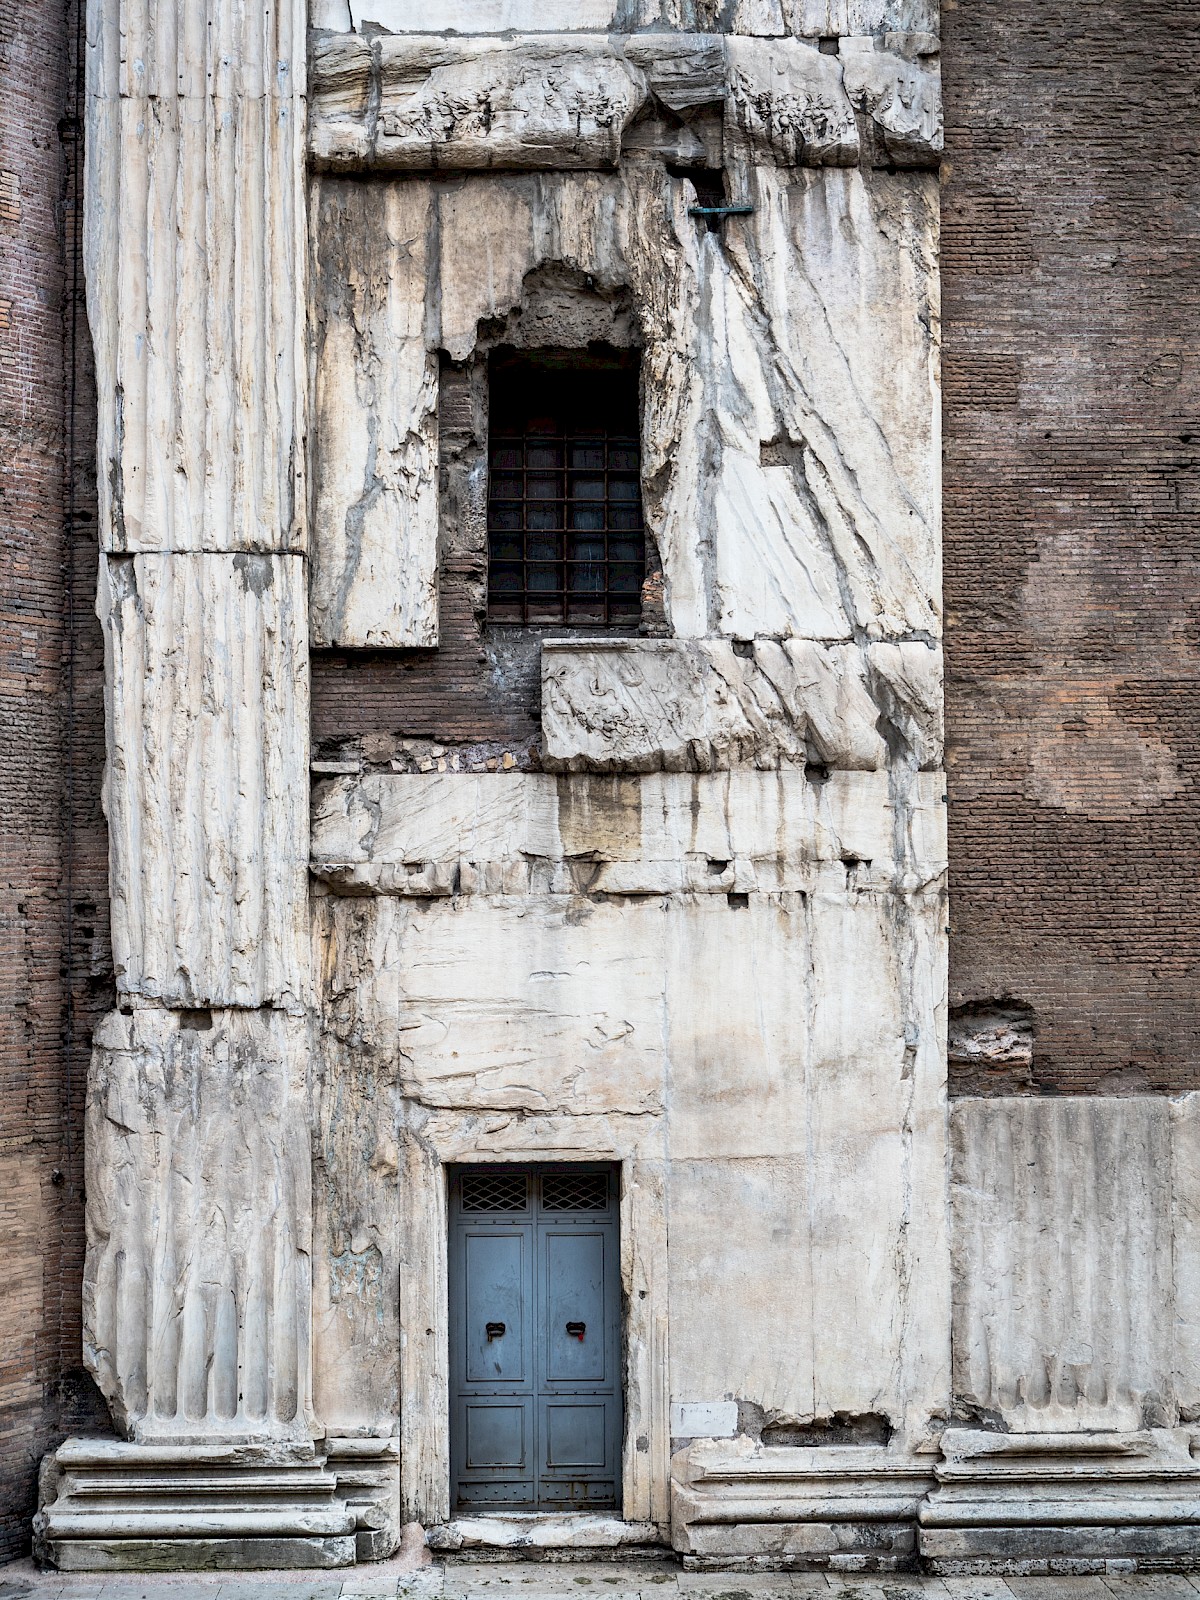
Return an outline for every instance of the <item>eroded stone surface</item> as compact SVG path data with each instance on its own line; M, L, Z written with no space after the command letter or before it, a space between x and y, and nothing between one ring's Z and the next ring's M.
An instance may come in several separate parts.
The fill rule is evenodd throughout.
M898 645L825 645L791 638L780 643L763 639L738 649L726 641L606 643L596 645L547 642L543 648L543 724L546 764L557 771L708 771L729 767L816 763L837 769L878 770L897 757L916 767L941 765L941 654L921 642Z
M105 630L108 755L104 792L109 829L113 952L119 991L181 1006L298 1004L305 995L307 811L307 674L305 573L300 556L247 554L144 555L102 558L98 610Z
M88 1088L86 1122L87 1258L84 1281L84 1355L119 1424L136 1441L301 1443L311 1452L311 1161L306 1104L308 1023L278 1011L175 1012L142 1009L109 1014L97 1031Z
M341 892L373 891L422 897L476 894L724 893L811 888L844 875L861 887L887 885L898 870L936 875L944 868L944 784L939 774L921 774L910 797L899 859L887 774L833 773L822 779L787 770L771 773L744 770L719 774L620 776L525 774L375 774L326 780L314 791L313 871Z
M695 189L656 163L639 161L614 174L478 177L444 185L413 178L370 193L326 177L314 188L315 320L319 335L314 627L317 639L352 644L433 642L436 524L433 512L431 353L441 349L456 363L471 359L482 323L499 324L522 307L527 285L547 270L566 270L604 294L625 296L643 353L643 497L648 529L662 561L664 622L677 636L899 642L901 647L940 634L936 323L936 187L928 176L750 169L744 194L755 214L727 223L723 244L687 214Z
M917 1427L946 1381L946 1279L934 1248L909 1259L907 1239L937 1239L942 1209L941 1101L944 997L940 984L911 976L936 973L940 892L902 897L849 890L842 885L814 895L682 896L590 902L568 897L439 900L421 909L410 900L329 898L318 903L318 960L325 977L325 1060L345 1062L375 1105L393 1096L461 1131L475 1150L489 1121L511 1128L503 1149L527 1148L541 1118L571 1127L572 1146L613 1151L618 1159L665 1151L672 1218L672 1394L721 1394L720 1381L788 1416L888 1408L898 1426ZM734 1281L757 1327L779 1318L778 1338L748 1344L716 1303ZM364 1227L359 1251L380 1251L379 1293L386 1296L393 1245L383 1231ZM806 1289L784 1305L774 1288L783 1271ZM561 1149L562 1131L536 1147ZM869 1009L855 999L858 986L874 998Z
M1177 1420L1173 1387L1174 1301L1172 1258L1172 1122L1170 1102L1159 1098L1014 1098L957 1100L951 1108L953 1251L955 1284L955 1390L961 1404L1002 1419L1014 1431L1045 1432L1163 1425Z
M428 342L425 289L432 197L429 185L419 182L367 192L362 186L313 186L314 265L312 330L315 348L313 475L315 524L321 535L313 541L311 581L311 635L313 646L426 647L437 645L437 357Z
M620 154L622 131L645 100L645 80L606 39L553 34L515 39L430 39L405 37L315 36L313 55L314 120L311 135L313 154L323 162L415 170L529 166L557 168L614 166Z
M839 55L843 65L845 88L853 105L872 118L887 156L903 165L925 165L943 149L942 107L937 37L930 35L901 35L884 38L844 38L839 41Z
M936 35L900 33L842 39L841 60L795 39L689 34L522 33L516 38L486 37L476 28L464 36L374 35L319 31L312 36L310 149L317 162L333 168L411 171L534 168L559 169L616 167L631 123L655 101L677 112L715 105L760 161L819 167L855 165L861 154L855 106L873 120L888 156L907 165L930 165L941 148L941 114Z

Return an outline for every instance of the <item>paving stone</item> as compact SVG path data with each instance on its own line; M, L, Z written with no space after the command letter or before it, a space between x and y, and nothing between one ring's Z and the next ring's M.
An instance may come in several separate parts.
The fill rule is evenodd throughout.
M1006 1580L1015 1600L1111 1600L1112 1592L1101 1577L1085 1576L1049 1576L1027 1577L1013 1576Z
M940 1579L944 1592L954 1600L1012 1600L1012 1592L1003 1577L989 1576L950 1576Z
M1145 1574L1111 1575L1104 1578L1103 1582L1115 1600L1196 1600L1200 1587L1184 1574L1155 1573Z

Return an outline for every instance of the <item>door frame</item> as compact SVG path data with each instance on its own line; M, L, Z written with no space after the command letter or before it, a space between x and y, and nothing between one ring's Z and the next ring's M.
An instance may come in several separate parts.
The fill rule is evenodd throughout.
M500 1130L481 1129L479 1114L425 1113L418 1126L401 1126L400 1219L400 1414L402 1518L431 1529L451 1520L449 1305L449 1167L477 1164L612 1163L619 1168L619 1232L624 1430L621 1452L621 1505L617 1518L646 1529L646 1535L668 1541L670 1455L667 1329L667 1235L665 1165L657 1149L639 1149L646 1129L622 1148L604 1127L592 1143L578 1116L500 1118ZM563 1513L525 1513L562 1523ZM576 1514L612 1522L612 1512ZM521 1139L521 1148L509 1147L506 1138Z
M605 1469L598 1476L613 1483L614 1505L605 1507L561 1503L536 1509L558 1515L597 1510L610 1518L620 1512L624 1401L623 1323L620 1299L620 1168L610 1163L537 1161L524 1164L472 1164L447 1168L450 1232L450 1371L451 1501L454 1516L529 1514L535 1507L494 1504L465 1509L460 1502L463 1477L477 1489L496 1476L511 1478L502 1468L476 1479L465 1464L466 1439L455 1430L465 1428L467 1412L492 1388L504 1390L504 1405L521 1404L532 1438L533 1496L568 1477L595 1482L594 1469L572 1472L546 1468L548 1410L556 1405L605 1403ZM529 1376L506 1381L470 1380L466 1360L469 1330L465 1317L471 1282L465 1252L470 1237L508 1237L514 1229L527 1233L530 1252L525 1290L529 1297L520 1321ZM541 1318L547 1307L549 1260L547 1238L591 1238L599 1231L604 1235L603 1299L597 1321L588 1325L589 1346L599 1342L606 1379L572 1382L552 1377L546 1364L553 1328ZM508 1167L521 1173L526 1180L527 1207L523 1213L494 1212L478 1215L454 1206L454 1182L478 1170L502 1171ZM547 1174L588 1174L603 1178L607 1199L600 1213L545 1210L540 1187ZM456 1267L455 1226L462 1233ZM615 1403L616 1418L607 1410Z

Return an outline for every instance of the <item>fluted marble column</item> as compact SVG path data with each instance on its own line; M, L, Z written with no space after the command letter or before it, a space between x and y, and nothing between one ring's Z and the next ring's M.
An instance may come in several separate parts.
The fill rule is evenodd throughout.
M313 1443L321 1434L311 1406L311 1159L306 1106L310 1050L307 955L308 638L304 463L305 3L293 0L91 0L88 12L86 271L97 375L101 564L97 608L105 631L110 881L119 1008L97 1029L88 1098L84 1355L128 1444L69 1441L56 1455L57 1494L40 1517L49 1556L70 1567L338 1564L354 1559L353 1519Z

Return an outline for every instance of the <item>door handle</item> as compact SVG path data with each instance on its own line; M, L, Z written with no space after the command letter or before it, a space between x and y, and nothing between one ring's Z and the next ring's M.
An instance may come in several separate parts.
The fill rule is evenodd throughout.
M578 1338L581 1343L584 1339L586 1328L586 1324L581 1321L568 1321L564 1327L568 1336Z
M506 1331L506 1324L503 1322L494 1321L486 1323L486 1334L489 1344L494 1339L503 1337Z

